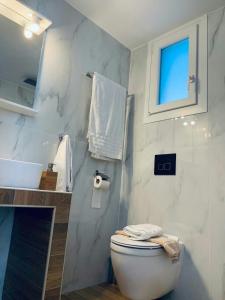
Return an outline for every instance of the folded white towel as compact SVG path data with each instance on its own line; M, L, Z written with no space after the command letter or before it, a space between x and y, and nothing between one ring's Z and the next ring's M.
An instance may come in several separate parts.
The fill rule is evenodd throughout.
M131 239L136 240L145 240L149 239L153 237L159 236L163 234L163 232L162 228L156 225L150 224L140 224L138 225L132 225L126 226L123 230L125 233L129 235Z
M115 159L122 160L124 137L126 106L126 89L120 85L112 81L97 73L94 73L92 91L92 95L89 119L88 135L87 135L89 143L89 150L94 158L106 160L109 159Z
M57 153L54 162L54 167L53 167L55 172L58 172L57 184L56 189L57 191L66 192L71 192L72 190L73 183L72 162L72 151L71 147L70 138L68 135L65 135L59 145Z

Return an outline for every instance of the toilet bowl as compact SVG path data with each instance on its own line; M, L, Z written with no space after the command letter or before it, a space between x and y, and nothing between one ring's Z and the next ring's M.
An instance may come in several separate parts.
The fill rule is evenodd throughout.
M184 248L182 243L180 243L181 249L181 255L179 260L173 263L161 246L150 242L136 241L131 240L126 237L118 235L111 236L111 256L113 268L120 290L123 295L133 300L150 300L157 299L167 294L175 288L180 275L183 256L183 250Z

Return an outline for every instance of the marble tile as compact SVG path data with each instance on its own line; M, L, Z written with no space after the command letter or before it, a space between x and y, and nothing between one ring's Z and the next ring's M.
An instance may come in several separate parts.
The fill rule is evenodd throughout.
M211 25L209 28L209 43L210 47L209 58L209 96L211 100L209 112L209 128L211 136L209 142L209 183L209 196L211 216L211 266L212 274L211 279L212 299L225 300L224 281L224 255L222 249L224 249L224 241L219 237L224 235L224 219L223 215L224 207L224 179L225 181L224 165L225 133L225 119L224 121L225 105L224 99L225 93L225 83L224 85L225 72L224 67L225 59L223 55L225 27L225 20L224 16L225 10L221 9L215 13L209 15L209 21Z
M225 86L224 82L225 74L224 38L225 34L225 24L224 9L222 8L209 14L208 23L209 57L208 56L209 75L208 92L209 109L208 113L155 123L143 125L143 116L145 85L146 61L147 54L145 46L132 52L129 90L136 95L135 102L133 133L133 145L130 145L131 161L128 161L126 176L132 176L132 184L127 195L129 203L128 210L128 222L133 224L147 222L151 222L163 226L164 230L179 237L184 241L185 247L184 263L181 277L176 290L162 299L189 300L225 300L224 284L225 280L224 243L224 196L225 192L224 188L225 176L224 172L225 132ZM172 151L177 153L177 173L175 177L159 177L153 175L154 155L158 153L168 153ZM129 165L133 166L130 174Z
M76 153L84 153L79 162L76 169L78 171L75 175L75 184L72 205L70 218L69 233L67 252L69 256L66 261L65 270L65 292L74 289L74 282L76 282L76 288L81 288L103 282L107 277L109 258L109 251L110 237L117 227L118 218L115 212L119 212L119 189L116 193L115 189L120 186L121 166L106 163L102 166L101 170L110 176L111 184L109 192L106 191L101 204L101 209L93 209L91 206L91 201L93 190L93 180L94 170L99 167L99 163L89 158L85 153L88 145L77 141L76 147L81 150Z
M121 178L121 163L108 163L94 160L90 158L86 137L91 96L91 80L84 75L88 72L97 71L126 87L128 86L130 51L64 1L60 0L22 0L26 5L30 6L52 20L53 24L47 33L44 47L43 60L41 71L40 84L36 102L39 112L35 118L24 117L17 114L0 110L0 135L1 141L0 156L10 158L39 162L46 164L54 159L58 143L58 134L67 133L71 135L74 161L74 182L71 217L63 287L64 291L70 291L93 284L103 282L107 279L110 236L118 226ZM91 202L93 182L92 178L96 169L103 171L111 177L112 183L110 190L110 195L106 194L103 200L102 207L98 210L91 209Z

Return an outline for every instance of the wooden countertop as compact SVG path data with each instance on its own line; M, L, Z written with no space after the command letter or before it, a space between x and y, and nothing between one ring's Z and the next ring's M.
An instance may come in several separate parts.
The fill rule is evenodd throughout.
M17 191L15 190L22 191L20 190L25 191L31 191L40 192L53 193L68 194L69 194L69 195L73 193L71 192L66 192L56 191L48 190L32 189L20 188L12 187L8 187L0 186L0 191L3 190L12 190Z

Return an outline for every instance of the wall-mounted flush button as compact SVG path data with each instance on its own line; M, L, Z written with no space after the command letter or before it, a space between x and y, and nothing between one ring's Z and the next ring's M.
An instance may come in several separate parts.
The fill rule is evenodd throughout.
M176 175L176 154L163 154L161 155L155 155L155 159L154 174L157 175Z

